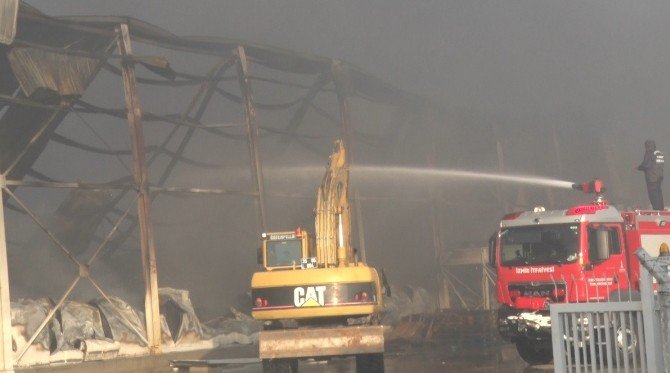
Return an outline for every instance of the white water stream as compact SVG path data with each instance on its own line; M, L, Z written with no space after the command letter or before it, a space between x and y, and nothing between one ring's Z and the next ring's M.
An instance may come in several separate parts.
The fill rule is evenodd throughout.
M570 189L572 188L573 182L542 177L523 175L500 174L450 169L443 169L404 167L370 166L362 165L360 166L352 166L351 171L353 177L360 175L364 177L386 176L405 177L428 177L450 179L456 178L461 179L488 180L493 181L525 184Z

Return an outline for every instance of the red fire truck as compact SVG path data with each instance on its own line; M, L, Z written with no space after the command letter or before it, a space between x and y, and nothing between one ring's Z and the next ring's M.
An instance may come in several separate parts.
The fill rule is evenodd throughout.
M633 252L642 246L652 255L657 255L661 243L670 243L670 211L619 211L607 203L602 194L604 190L602 181L596 179L588 183L576 184L572 187L595 195L595 200L590 203L574 206L564 210L547 211L540 206L531 211L516 212L505 215L500 223L500 230L493 235L489 243L491 265L497 269L498 328L502 337L515 343L520 356L529 364L544 364L552 361L551 334L551 322L549 314L549 304L559 302L596 302L639 299L639 262Z

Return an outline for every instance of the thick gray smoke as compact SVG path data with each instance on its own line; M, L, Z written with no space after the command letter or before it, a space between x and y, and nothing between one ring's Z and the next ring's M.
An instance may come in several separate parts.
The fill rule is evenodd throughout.
M609 200L620 206L648 207L642 175L633 169L642 159L644 139L655 139L659 148L670 153L670 134L667 130L670 48L664 41L670 36L670 4L661 0L634 2L597 0L584 2L524 1L406 1L394 0L313 2L308 0L224 2L144 1L86 1L29 1L48 15L128 15L153 23L179 35L213 35L241 39L345 60L426 100L421 108L392 108L353 97L354 163L394 167L451 169L583 182L599 176L607 183ZM524 186L487 179L432 179L410 173L358 179L352 172L352 187L359 192L368 261L385 269L391 281L434 288L435 260L432 222L437 221L447 249L484 245L501 215L512 210L540 205L559 208L589 197L549 186ZM196 308L207 317L219 315L226 306L244 302L259 243L253 199L246 197L158 194L153 203L161 285L190 289ZM284 230L302 226L312 231L313 199L334 140L339 136L338 124L308 112L299 131L302 139L291 141L267 134L260 140L268 193L268 230ZM164 185L251 190L244 128L231 129L232 138L223 139L197 131L184 155L192 162L182 162L164 181ZM61 145L50 145L35 166L39 171L62 180L106 181L127 175L130 157L89 157ZM120 295L133 298L133 289L142 289L137 233L128 222L124 235L99 259L109 285ZM10 260L22 260L21 246L48 246L40 230L29 230L27 217L9 211ZM121 79L108 73L97 78L84 98L108 107L124 107ZM184 108L193 91L144 88L139 92L143 108L159 112L167 107ZM114 149L129 149L126 123L99 115L83 116ZM136 44L136 54L166 54L175 70L203 74L216 62ZM38 211L52 217L66 197L62 192L26 192L25 196ZM103 146L77 117L70 115L57 132L82 142ZM237 121L244 117L239 105L217 104L209 109L202 121L210 124ZM297 98L296 92L272 90L259 84L254 88L258 101L278 103ZM283 129L291 115L258 111L259 124ZM171 126L147 123L147 145L159 145ZM152 183L159 183L170 158L161 155L154 160L149 171ZM20 288L31 288L19 265L9 270ZM336 118L337 102L331 95L317 102ZM47 282L37 287L52 297L59 297L64 283L50 289ZM104 237L111 224L105 220L96 235ZM17 290L16 295L35 296L34 291ZM127 199L117 208L123 210L133 201ZM80 254L90 255L94 243ZM57 268L46 274L57 276Z

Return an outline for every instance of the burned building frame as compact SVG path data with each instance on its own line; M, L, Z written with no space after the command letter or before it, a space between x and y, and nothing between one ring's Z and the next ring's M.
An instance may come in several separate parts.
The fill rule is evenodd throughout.
M349 98L355 97L391 106L404 107L421 104L420 100L347 63L337 60L216 37L180 37L158 27L127 17L50 17L18 0L0 1L0 185L3 197L0 201L0 315L1 321L0 370L11 369L21 361L30 346L62 307L80 281L88 281L111 307L119 311L116 303L97 279L92 267L125 220L131 220L138 231L144 284L144 331L137 327L130 328L152 353L161 352L161 323L159 310L156 247L151 217L152 197L160 193L185 193L246 196L255 199L258 233L267 229L266 196L259 142L261 132L277 135L284 144L293 141L312 146L298 134L307 112L312 111L334 124L347 145L358 135L349 118ZM50 238L55 247L73 264L77 274L26 343L13 353L12 344L4 210L10 207L26 215ZM118 156L119 152L108 147L101 149L78 143L55 132L68 115L78 117L83 121L82 115L107 116L127 121L133 167L125 178L102 183L65 181L36 171L33 166L50 142L54 141L84 151ZM78 258L70 243L64 241L16 193L17 188L57 188L120 192L105 208L118 210L112 226L86 261ZM214 136L228 136L226 128L242 127L246 135L232 137L247 144L251 184L248 189L234 190L194 187L170 187L164 182L183 157L190 139L200 130ZM197 87L195 94L182 100L188 103L182 111L175 113L150 111L143 108L138 86L146 85L165 90L176 87ZM125 108L116 108L83 100L84 94L102 71L122 81ZM136 42L157 51L165 50L195 59L216 59L205 74L174 71L166 57L133 53ZM236 122L209 124L203 122L203 114L217 99L241 106L245 119ZM289 102L264 104L254 99L254 86L257 82L302 91L298 98ZM161 122L171 127L159 145L147 152L143 122ZM260 125L256 110L290 110L288 125ZM167 155L169 159L156 184L149 181L148 167L160 154ZM324 93L335 97L337 117L315 104L317 96ZM254 67L274 71L279 78L254 75ZM124 209L117 208L116 203L128 194L133 202ZM233 93L225 85L235 87L240 94ZM290 81L295 76L303 77L299 83ZM169 150L168 145L177 142L176 150ZM124 319L127 325L136 325L135 321ZM142 66L142 75L135 70Z

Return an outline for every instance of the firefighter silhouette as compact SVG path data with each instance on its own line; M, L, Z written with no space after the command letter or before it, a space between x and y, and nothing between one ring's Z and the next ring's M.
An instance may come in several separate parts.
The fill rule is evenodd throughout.
M664 156L662 152L656 149L656 143L652 140L647 140L645 143L645 152L643 161L637 168L637 170L644 171L649 199L654 210L664 210L664 205L662 191Z

